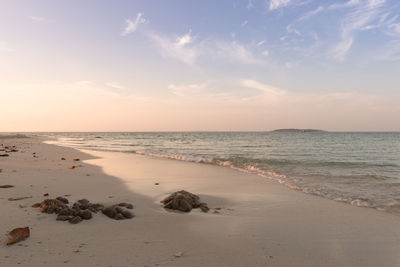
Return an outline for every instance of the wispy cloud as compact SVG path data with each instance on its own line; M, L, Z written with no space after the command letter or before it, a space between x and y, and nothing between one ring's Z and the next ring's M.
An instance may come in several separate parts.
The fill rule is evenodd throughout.
M357 5L361 3L361 0L350 0L344 3L336 3L329 6L328 9L337 9L351 7Z
M11 52L15 50L9 46L6 42L2 41L0 41L0 51L7 52Z
M130 93L129 89L120 83L116 81L113 81L106 83L106 87L108 91L109 90L117 94L122 95L129 95Z
M191 66L195 65L196 60L198 56L198 49L194 46L190 46L193 42L193 38L190 31L182 36L179 36L173 39L159 35L155 33L148 33L148 36L154 41L156 45L160 50L161 54L166 57L176 59L186 64Z
M254 8L254 4L253 4L252 0L248 0L248 3L246 7L248 9Z
M50 19L38 16L29 16L29 20L30 19L37 22L41 22L50 23L55 22L55 20Z
M270 0L269 5L269 10L275 10L279 8L284 7L290 4L291 2L291 0Z
M261 46L266 43L266 40L261 40L263 41L259 41L256 45L257 46Z
M191 84L185 84L181 85L171 84L167 87L171 92L173 94L180 97L192 97L202 95L209 95L212 89L212 87L211 89L207 83L198 84L195 83Z
M319 7L315 9L308 12L298 19L298 21L302 21L307 20L324 10L323 6L319 6Z
M286 91L270 85L259 82L255 80L248 79L245 79L241 80L241 85L245 87L250 88L256 89L265 93L271 94L274 95L282 95L286 93Z
M215 50L217 55L230 61L232 61L247 64L259 64L263 63L263 61L255 56L250 50L243 45L234 41L229 43L223 42L217 42Z
M243 27L247 25L248 23L248 21L246 20L242 22L241 26Z
M358 31L366 30L365 26L374 21L378 19L382 13L381 8L384 4L386 0L377 0L359 1L351 0L345 4L346 7L349 6L353 7L353 10L347 14L344 18L341 23L341 39L339 43L333 48L333 55L335 59L340 61L343 60L354 43L355 35Z
M121 36L126 36L136 31L140 25L146 23L147 20L144 18L142 13L138 13L135 20L127 19L125 20L126 24L125 28L124 29L121 34Z

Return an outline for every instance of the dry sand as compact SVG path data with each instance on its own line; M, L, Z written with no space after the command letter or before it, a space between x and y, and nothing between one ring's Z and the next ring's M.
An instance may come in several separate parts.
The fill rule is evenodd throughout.
M13 184L14 188L0 189L1 215L0 232L5 234L13 228L29 226L31 230L30 238L7 248L5 235L0 236L0 266L400 266L400 217L371 209L356 207L297 192L264 178L223 167L161 159L131 154L104 152L85 152L43 143L38 139L20 139L0 139L0 143L17 145L20 151L0 160L0 184ZM55 220L55 215L42 214L36 209L30 207L33 203L42 201L46 192L52 197L70 194L68 198L71 202L84 198L104 204L127 202L133 203L136 217L130 220L116 221L97 213L92 220L75 225ZM212 208L208 214L195 210L188 214L164 211L158 202L167 194L182 189L198 194ZM82 165L73 170L67 168L74 164L72 158L79 158L85 161L74 165ZM18 201L7 201L9 197L32 196L32 198ZM32 152L36 152L37 158L33 157ZM62 161L61 156L68 160Z

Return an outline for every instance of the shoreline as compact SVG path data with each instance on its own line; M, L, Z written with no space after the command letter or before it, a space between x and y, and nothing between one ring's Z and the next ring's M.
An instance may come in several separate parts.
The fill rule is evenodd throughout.
M2 232L10 231L13 227L30 226L32 233L30 238L22 242L22 246L2 247L0 254L0 265L15 266L65 265L76 266L283 266L396 266L400 264L400 235L399 231L400 223L398 216L370 209L365 209L292 190L254 174L248 174L217 166L170 160L123 153L90 151L90 155L75 149L45 144L38 141L23 139L2 139L2 142L29 142L19 152L6 159L0 159L0 167L3 171L0 175L1 183L16 184L15 188L1 190L2 214L9 214L0 227ZM37 210L30 207L30 203L41 201L44 193L50 193L50 197L71 193L70 201L86 198L93 202L106 203L131 202L136 207L133 211L136 217L131 220L115 221L98 214L91 220L76 225L55 221L55 215L42 214ZM195 210L188 214L166 212L158 202L163 196L181 189L200 195L201 199L208 203L211 210L208 215ZM69 162L60 162L61 155L70 159L77 157L83 159L82 166L73 170L67 169ZM7 201L7 197L31 193L33 198L12 203ZM86 243L79 253L74 252L81 243ZM40 158L31 158L34 149ZM18 204L28 205L19 209ZM180 251L182 256L174 257Z

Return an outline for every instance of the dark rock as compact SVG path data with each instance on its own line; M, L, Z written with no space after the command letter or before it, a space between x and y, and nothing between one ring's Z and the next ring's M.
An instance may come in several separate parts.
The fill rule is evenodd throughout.
M70 203L69 202L68 199L67 199L63 197L60 196L56 198L58 200L66 204Z
M56 219L56 220L61 221L66 221L71 219L71 217L66 215L58 215Z
M194 208L201 208L202 211L207 212L208 208L206 203L200 203L200 197L189 192L182 190L174 193L170 195L160 202L164 204L164 208L169 209L177 210L185 212L189 212Z
M44 196L49 196L49 193L45 193L45 194L42 195Z
M117 213L114 219L118 220L122 220L126 218L120 213Z
M66 160L63 156L61 159L62 160Z
M72 217L70 220L69 218L69 221L71 224L76 224L81 222L82 220L82 218L78 216L74 216L76 217Z
M115 206L115 211L116 209L117 213L121 213L123 210L123 208L119 206Z
M209 210L209 209L206 203L202 202L201 204L200 202L199 208L200 208L202 212L208 212Z
M88 220L92 218L92 213L87 209L83 210L82 209L79 213L79 217L81 217L83 219Z
M0 157L9 157L9 154L0 154Z
M130 219L134 217L134 214L131 212L127 210L123 210L121 213L125 218Z
M105 208L102 210L102 213L111 218L115 218L115 217L117 213L117 211L116 211L114 206L110 206Z
M124 207L129 209L133 209L133 205L129 203L119 203L118 206Z
M35 203L30 207L36 208L40 207L41 203Z

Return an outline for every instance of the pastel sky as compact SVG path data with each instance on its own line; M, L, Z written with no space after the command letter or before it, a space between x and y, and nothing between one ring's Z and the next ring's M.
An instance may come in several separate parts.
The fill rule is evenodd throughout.
M171 0L167 1L137 0L133 1L119 0L57 0L0 0L0 131L172 131L271 130L277 128L316 128L335 131L400 131L400 1L396 0L214 0Z

